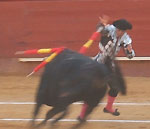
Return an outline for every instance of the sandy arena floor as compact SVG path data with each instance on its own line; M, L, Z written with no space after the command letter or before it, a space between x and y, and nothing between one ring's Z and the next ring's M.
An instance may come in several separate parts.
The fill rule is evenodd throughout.
M117 105L113 105L121 111L121 115L117 117L107 114L103 113L103 108L105 104L97 107L89 117L89 120L99 120L97 121L87 122L81 129L112 129L150 129L150 79L145 77L126 77L126 81L128 85L128 92L127 96L118 96L116 101ZM5 76L1 75L0 78L0 114L0 129L30 129L29 124L29 119L31 119L32 112L33 110L34 104L28 102L34 102L34 97L36 90L40 77L34 75L28 79L24 76ZM80 111L81 105L77 105L73 104L71 106L69 115L64 119L71 120L75 120L78 115ZM68 129L74 125L76 121L62 121L54 128L61 129ZM38 118L45 118L45 113L50 107L44 106ZM49 123L41 129L50 128ZM11 102L19 102L13 105ZM106 102L106 98L104 98L103 102Z

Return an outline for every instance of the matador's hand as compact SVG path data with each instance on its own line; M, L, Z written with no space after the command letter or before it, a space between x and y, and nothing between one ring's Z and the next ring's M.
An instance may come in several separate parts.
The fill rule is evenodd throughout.
M102 15L102 17L99 17L101 23L105 26L107 25L110 19L110 17L106 15Z

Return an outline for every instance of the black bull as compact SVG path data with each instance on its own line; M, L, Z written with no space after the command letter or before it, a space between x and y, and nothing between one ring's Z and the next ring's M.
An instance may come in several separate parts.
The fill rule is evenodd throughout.
M113 71L112 72L111 64L111 60L108 60L106 64L101 64L95 61L88 57L75 52L68 49L66 49L61 53L51 62L47 64L43 74L41 80L37 93L36 98L36 104L33 116L33 123L37 115L42 104L45 104L49 106L52 106L52 108L47 114L45 120L41 123L43 124L44 123L55 115L61 112L63 113L55 120L52 122L55 122L63 118L67 113L67 107L74 102L81 101L82 101L88 104L88 109L86 113L85 117L96 107L105 94L107 89L107 85L106 85L110 80L114 84L114 88L124 94L126 93L126 87L119 68L117 64Z

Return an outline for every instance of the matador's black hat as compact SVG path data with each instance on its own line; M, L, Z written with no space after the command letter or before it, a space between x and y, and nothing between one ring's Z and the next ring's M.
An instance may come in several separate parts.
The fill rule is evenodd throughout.
M127 29L131 30L132 28L132 24L127 21L128 20L123 19L119 19L119 20L114 21L113 24L115 27L121 30L129 30Z

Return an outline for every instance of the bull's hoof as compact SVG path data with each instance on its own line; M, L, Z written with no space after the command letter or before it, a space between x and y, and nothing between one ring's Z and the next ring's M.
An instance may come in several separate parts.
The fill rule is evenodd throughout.
M59 121L55 119L56 120L51 121L51 126L53 126Z
M50 127L53 129L57 128L58 124L57 122L59 122L54 120L50 122Z
M77 120L82 123L85 122L87 121L83 118L80 118L80 116L78 116Z
M35 125L35 127L36 129L40 128L40 127L45 125L46 124L46 120L44 120L40 123Z
M34 128L35 126L35 121L33 120L29 122L29 127Z
M113 112L108 111L105 107L103 110L105 113L109 113L115 116L119 116L120 114L120 112L116 111L119 109L115 109L115 111Z

